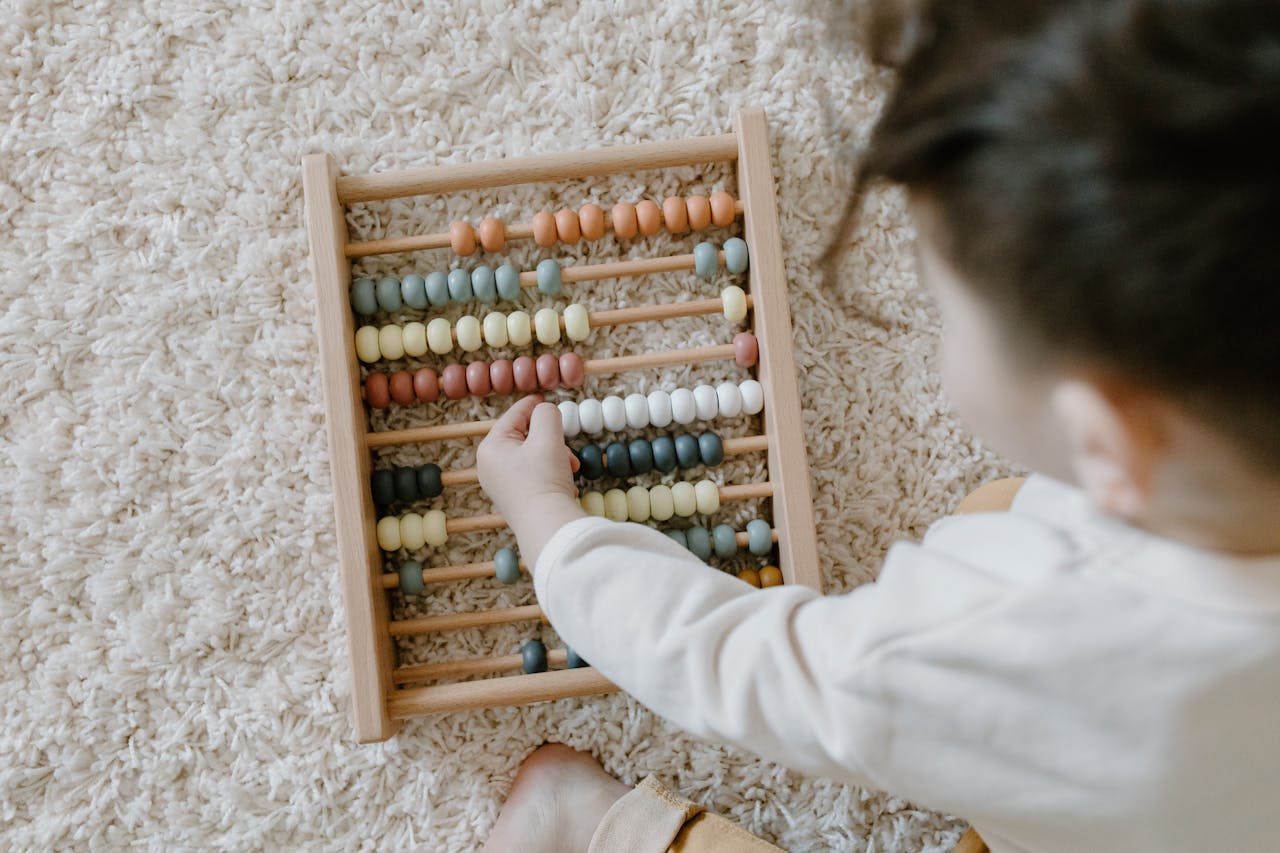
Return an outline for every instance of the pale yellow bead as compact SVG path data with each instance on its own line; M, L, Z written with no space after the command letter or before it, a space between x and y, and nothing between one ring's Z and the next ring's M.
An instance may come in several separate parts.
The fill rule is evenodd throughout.
M604 505L604 516L610 520L622 522L628 520L628 503L626 494L618 487L605 492L603 497Z
M720 504L719 489L715 482L708 479L697 481L694 487L697 512L703 515L711 515L718 511Z
M355 341L356 351L360 360L365 363L375 363L381 358L381 351L379 343L379 331L377 327L371 326L363 326L356 332Z
M443 511L436 509L427 512L423 517L424 541L433 547L439 547L445 544L448 537L446 527L446 517Z
M423 527L423 517L416 513L408 513L400 517L400 536L402 547L409 550L416 550L422 548L426 542Z
M628 519L634 522L644 522L650 518L651 512L649 490L645 487L637 485L628 489L626 493L628 508Z
M580 504L583 510L590 515L598 517L604 517L604 499L602 493L595 491L587 491L580 496Z
M379 332L379 348L384 358L391 360L403 358L405 353L402 338L402 329L397 325L389 325L381 328Z
M376 531L379 547L385 551L395 551L400 549L401 543L400 522L398 518L393 516L389 516L378 520Z
M490 347L497 348L507 346L509 339L507 321L507 315L501 312L488 312L483 321L483 333L486 344Z
M584 306L574 303L566 307L563 314L564 318L565 333L569 340L573 342L585 341L590 335L590 327L587 310Z
M538 341L545 345L553 345L560 341L560 333L559 316L553 308L541 308L534 316L534 324Z
M480 321L475 316L465 315L458 319L456 326L457 343L464 352L474 352L482 347L482 334Z
M442 355L450 353L453 348L452 328L447 319L438 317L431 320L426 327L428 346L433 353Z
M674 504L671 488L663 483L652 487L649 491L650 513L652 518L657 521L666 521L674 515Z
M739 322L745 319L747 311L746 293L738 285L729 285L722 290L721 295L724 317L731 322Z
M524 311L515 311L508 315L507 320L508 336L510 344L516 346L528 346L532 339L531 317Z
M402 342L405 353L410 356L417 357L424 355L428 350L425 324L418 322L412 322L405 325L403 329Z
M684 517L692 516L697 511L697 503L694 485L687 482L677 482L671 488L674 511L677 516Z

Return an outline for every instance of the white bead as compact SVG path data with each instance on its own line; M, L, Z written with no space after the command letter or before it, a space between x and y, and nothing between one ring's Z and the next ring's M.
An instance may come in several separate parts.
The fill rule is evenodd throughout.
M423 530L423 517L416 513L408 513L400 518L400 535L402 547L408 550L417 550L423 547L426 542Z
M697 482L694 486L696 507L699 514L706 515L711 515L718 511L720 503L718 486L712 481L708 479L704 479Z
M385 551L395 551L401 548L400 520L392 515L379 520L376 527L377 540L381 549Z
M450 353L453 347L452 329L447 319L438 317L431 320L426 327L427 337L429 348L433 353L442 355Z
M604 427L602 404L599 400L592 398L581 400L578 407L581 431L585 434L592 436L600 434Z
M381 328L379 335L379 348L384 358L391 360L403 358L404 352L401 327L394 325L389 325Z
M515 311L507 316L508 336L510 344L514 346L528 346L532 339L531 318L525 311Z
M563 435L567 438L571 438L577 436L581 429L579 415L578 404L571 400L560 401L558 405L561 414L563 429Z
M480 321L475 316L465 315L457 319L456 332L458 345L463 351L468 353L477 351L482 345L483 340Z
M664 428L672 422L672 409L670 396L666 391L658 389L651 392L648 396L647 401L649 412L649 420L651 425L658 428Z
M604 398L601 402L604 428L608 431L615 432L623 430L626 426L627 422L625 405L622 399L614 394Z
M692 516L696 512L697 506L695 487L691 483L682 481L671 485L674 512L677 516L684 517Z
M373 363L381 359L381 352L379 344L379 329L374 326L363 326L356 332L355 339L356 352L360 360L365 363Z
M719 415L723 417L735 417L741 414L743 406L743 401L738 386L731 382L726 381L719 384L716 388Z
M670 392L670 396L673 421L678 424L685 425L693 422L696 417L696 407L693 393L690 389L681 387Z
M716 391L712 386L705 384L698 384L692 391L694 397L697 420L713 420L718 414L719 410L718 397Z
M604 494L604 517L614 521L623 522L628 520L628 503L626 493L618 488L608 489Z
M626 411L626 421L628 426L635 429L643 428L649 426L649 416L648 403L645 395L638 393L631 393L624 400Z
M737 285L729 285L724 288L721 293L723 312L726 319L732 322L739 322L745 319L747 311L746 293Z
M650 514L653 519L660 522L670 519L674 513L674 505L671 488L664 484L654 485L649 491Z
M565 308L563 314L566 335L570 341L577 342L584 341L589 337L590 329L588 313L584 306L574 303Z
M428 350L425 325L419 322L410 322L403 327L402 341L404 352L411 357L419 357L425 354Z
M580 505L587 514L598 517L604 517L604 501L602 493L593 490L583 493L580 499Z
M426 544L436 547L442 547L447 541L446 517L443 511L434 508L423 515L423 527Z
M764 406L764 398L762 385L756 379L749 379L741 382L738 387L742 398L742 413L749 415L755 415L762 411Z
M648 520L651 514L649 490L645 486L636 485L628 489L626 493L628 504L628 520L635 522L643 522Z
M534 324L538 341L545 345L552 345L560 342L560 317L553 308L543 308L538 310L534 316Z
M497 348L507 346L509 339L507 317L503 312L488 312L483 321L483 331L486 344L490 347Z

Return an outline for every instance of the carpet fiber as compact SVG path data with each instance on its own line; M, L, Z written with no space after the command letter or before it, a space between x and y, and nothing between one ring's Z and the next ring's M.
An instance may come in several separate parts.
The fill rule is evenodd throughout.
M797 775L742 751L697 742L622 695L414 720L390 743L360 747L351 741L349 685L298 163L305 152L330 151L347 174L723 132L740 105L761 105L769 116L825 579L836 593L871 579L891 542L916 535L1000 466L946 414L932 358L938 319L912 274L909 227L899 193L875 194L833 288L825 288L815 263L835 225L849 182L849 150L873 119L885 83L852 51L831 52L822 17L793 4L763 0L600 2L269 3L98 3L11 2L0 25L0 268L3 279L0 433L0 685L0 840L5 848L472 849L485 838L522 757L546 739L589 750L628 784L654 771L677 790L791 850L948 851L962 824L892 797ZM358 236L437 230L456 217L525 220L541 208L734 187L730 169L709 167L355 207L350 222ZM724 326L704 318L595 334L588 349L597 356L727 340ZM592 307L706 297L716 291L688 275L605 282L565 294ZM476 581L408 606L417 613L531 602L531 588ZM688 250L689 240L605 241L564 253L577 261ZM718 375L713 366L592 380L593 395ZM450 636L451 655L512 653L527 627ZM358 264L357 272L426 272L452 260L440 251ZM472 446L460 443L387 453L387 461L470 462ZM446 558L482 557L510 539L508 532L451 543ZM418 423L464 419L499 410L493 403L414 412ZM479 490L455 489L446 497L451 515L485 510ZM445 649L428 641L402 647L406 659L428 659ZM740 460L725 469L726 481L753 476L760 461ZM527 242L510 253L525 265L542 256Z

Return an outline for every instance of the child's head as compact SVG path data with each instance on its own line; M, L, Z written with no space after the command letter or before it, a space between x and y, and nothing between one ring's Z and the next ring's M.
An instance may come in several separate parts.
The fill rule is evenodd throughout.
M1133 516L1188 516L1210 511L1237 487L1277 500L1280 477L1280 175L1280 3L1239 0L1129 0L1125 2L1036 2L1032 0L935 0L873 17L873 53L897 66L898 79L864 157L860 185L880 177L906 186L920 237L920 275L937 297L944 320L944 379L959 413L998 450L1047 473L1076 477L1107 509Z

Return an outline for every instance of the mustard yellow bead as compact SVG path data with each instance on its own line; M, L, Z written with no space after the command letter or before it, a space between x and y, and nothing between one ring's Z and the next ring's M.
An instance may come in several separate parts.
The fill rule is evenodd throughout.
M538 341L545 345L553 345L560 341L560 333L559 316L553 308L541 308L534 316L534 324Z
M389 325L381 328L379 332L379 348L384 358L391 360L403 358L405 353L402 340L402 329L397 325Z
M748 568L741 571L737 574L738 579L743 581L754 587L761 588L761 579L759 573L753 569Z
M628 520L628 503L626 494L620 488L615 488L606 491L603 496L604 506L604 516L610 520L622 522Z
M360 360L365 363L375 363L381 358L381 351L379 343L379 331L377 327L371 326L365 326L357 330L355 338L356 351Z
M418 357L424 355L428 350L425 324L418 322L410 322L403 327L402 341L404 352L411 357Z
M483 321L483 331L485 342L489 347L497 348L507 346L509 339L507 321L507 315L501 312L488 312Z
M425 543L434 547L442 546L447 542L446 517L443 511L434 508L423 515L423 527Z
M396 517L390 516L378 520L376 531L379 547L385 551L395 551L401 548L400 520Z
M508 335L510 344L516 346L528 346L532 339L531 318L525 311L514 311L507 316Z
M571 342L578 342L586 340L590 333L590 328L587 309L583 306L574 302L564 309L564 317L565 333Z
M482 347L482 334L480 321L475 316L465 315L458 319L456 326L457 343L464 352L474 352Z
M598 491L587 491L580 496L580 504L583 510L590 515L598 517L604 517L604 499L602 494Z
M715 513L720 507L719 489L715 482L705 479L697 482L694 487L697 512L703 515L710 515Z
M778 567L770 565L766 565L758 571L760 586L766 588L781 585L783 581L782 573Z
M626 491L628 519L634 522L644 522L650 518L651 510L649 490L645 487L636 485Z
M677 516L684 517L692 516L697 511L697 504L695 488L690 482L679 482L671 486L674 512Z
M649 491L650 513L652 518L657 521L666 521L674 515L674 505L671 488L663 483L652 487Z
M431 320L426 327L428 346L433 353L441 355L450 353L453 348L452 328L447 319L438 317Z
M738 285L729 285L724 288L721 293L723 312L726 319L732 322L739 322L745 319L747 310L746 294Z
M422 548L426 542L424 534L422 516L416 513L408 513L400 517L400 537L402 547L409 550L416 550Z

